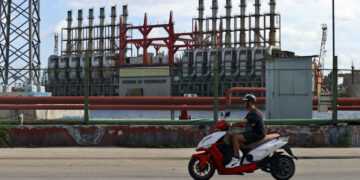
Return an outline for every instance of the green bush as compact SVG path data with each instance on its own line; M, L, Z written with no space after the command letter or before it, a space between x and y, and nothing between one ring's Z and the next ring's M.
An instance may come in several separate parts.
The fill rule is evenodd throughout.
M10 131L8 127L6 126L0 126L0 148L9 147L10 143Z

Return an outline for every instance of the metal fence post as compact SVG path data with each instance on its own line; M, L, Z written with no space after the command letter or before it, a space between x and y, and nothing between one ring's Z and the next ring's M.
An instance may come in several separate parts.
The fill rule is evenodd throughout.
M86 125L89 124L89 55L87 52L85 55L85 67L84 84L84 91L85 89L84 98L84 122Z
M333 124L336 125L337 125L337 102L338 86L337 88L338 80L338 57L336 56L334 56L333 63L333 106L332 104L333 108L332 114Z
M218 57L219 59L218 50L215 55L214 62L214 121L215 123L218 122L218 85L219 81L218 72L218 61L219 61Z

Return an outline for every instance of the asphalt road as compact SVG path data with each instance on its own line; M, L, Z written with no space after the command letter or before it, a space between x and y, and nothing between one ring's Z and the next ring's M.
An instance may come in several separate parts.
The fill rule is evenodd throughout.
M116 148L35 148L28 149L21 148L13 149L0 149L0 179L106 179L143 180L166 180L170 179L185 180L191 179L187 171L188 160L191 154L195 152L193 149L138 149ZM349 149L294 149L294 153L302 158L296 162L296 172L293 179L298 180L318 179L321 180L357 180L360 176L360 149L351 148ZM214 180L218 179L227 180L243 179L254 180L267 180L272 179L271 175L259 171L243 176L220 176L215 173Z

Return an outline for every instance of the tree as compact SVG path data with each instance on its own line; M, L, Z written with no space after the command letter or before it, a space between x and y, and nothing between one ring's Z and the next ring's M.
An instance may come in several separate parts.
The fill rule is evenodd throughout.
M327 86L326 87L331 93L332 91L332 83L333 85L332 81L333 75L332 71L326 76L324 76L323 84Z
M332 81L333 75L332 71L326 76L324 76L323 84L327 86L326 87L331 93L332 91L332 85L333 85ZM349 95L346 90L339 85L337 86L338 88L338 97L349 97Z

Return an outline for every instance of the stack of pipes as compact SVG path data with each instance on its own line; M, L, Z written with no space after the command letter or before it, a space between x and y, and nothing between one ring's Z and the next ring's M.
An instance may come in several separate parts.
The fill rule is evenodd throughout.
M82 51L82 28L83 16L83 12L82 10L78 10L78 28L77 26L78 30L77 39L78 39L77 46L77 54L80 55L81 55Z
M92 53L93 49L93 26L94 14L93 10L94 11L93 9L89 9L89 18L88 16L89 24L89 35L88 46L87 48L90 54Z

